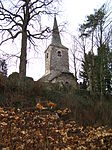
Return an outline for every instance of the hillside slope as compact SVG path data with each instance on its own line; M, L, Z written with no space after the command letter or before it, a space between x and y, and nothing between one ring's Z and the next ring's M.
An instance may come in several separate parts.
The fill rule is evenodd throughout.
M89 126L85 127L77 125L75 121L71 118L71 111L67 108L60 109L56 110L56 108L50 107L54 104L50 105L42 106L42 104L38 103L37 107L34 109L21 110L19 109L15 110L14 108L10 109L6 109L0 108L0 149L5 150L37 150L35 149L42 150L74 150L72 149L79 150L94 150L98 149L103 150L112 149L112 129L107 128L102 126L94 128ZM56 106L55 103L54 106Z

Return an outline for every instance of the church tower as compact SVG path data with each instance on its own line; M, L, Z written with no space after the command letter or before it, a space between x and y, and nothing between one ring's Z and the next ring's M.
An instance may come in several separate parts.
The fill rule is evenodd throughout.
M50 44L45 52L45 75L47 75L54 72L69 72L69 65L68 52L68 48L66 48L66 47L62 45L59 31L57 23L56 16L54 18L54 23L52 33L52 39L51 44Z
M57 23L56 16L54 18L54 23L52 33L52 38L51 43L48 47L45 52L45 73L43 77L39 79L39 82L44 83L58 83L63 86L64 85L69 85L75 87L76 87L76 81L73 74L70 72L69 71L69 63L68 52L68 48L62 45L59 31Z

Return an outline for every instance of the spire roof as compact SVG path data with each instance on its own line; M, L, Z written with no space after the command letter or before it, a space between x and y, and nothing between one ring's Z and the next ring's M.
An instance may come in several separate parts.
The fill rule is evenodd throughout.
M54 22L52 34L52 40L51 44L56 45L62 45L61 42L61 40L58 27L57 23L56 14L54 17Z

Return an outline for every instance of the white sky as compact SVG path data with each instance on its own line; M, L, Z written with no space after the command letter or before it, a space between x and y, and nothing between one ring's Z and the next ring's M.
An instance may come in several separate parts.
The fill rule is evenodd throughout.
M62 11L60 15L61 16L57 16L58 25L59 24L63 22L67 22L67 26L66 27L68 31L66 31L72 34L75 35L78 33L76 32L79 26L80 23L81 25L84 21L86 16L89 15L94 12L94 9L96 9L100 8L103 3L107 1L105 0L63 0L63 6ZM33 80L37 80L44 75L45 70L44 59L44 52L46 48L47 47L49 42L45 41L47 42L42 44L40 49L42 49L41 53L39 53L38 57L34 59L32 58L29 62L27 66L27 76L33 77L35 79ZM63 45L64 45L69 48L70 48L70 40L68 40L66 35L67 34L63 35L62 40ZM16 71L18 72L18 66L14 65L9 66L9 69L8 74L9 74ZM50 25L52 25L51 27L52 29L53 23L53 19L52 17ZM111 0L107 0L110 1L112 5L112 1Z
M107 0L64 0L64 11L65 9L64 15L67 17L65 17L66 19L69 23L72 29L75 27L77 28L79 26L77 25L83 23L83 20L84 22L86 16L92 13L94 13L94 9L98 9L99 8L104 4L102 3L107 2Z

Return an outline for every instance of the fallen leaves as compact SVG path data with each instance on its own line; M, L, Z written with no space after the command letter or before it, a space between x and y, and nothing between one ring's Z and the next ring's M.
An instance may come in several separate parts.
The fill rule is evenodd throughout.
M41 102L37 103L36 108L40 110L47 109L49 108L52 109L56 108L56 104L50 101L46 101L46 102L41 103L43 102L39 103Z
M37 103L36 108L40 110L44 109L45 108L41 105L43 104Z
M23 111L19 109L17 110L14 109L6 110L0 107L0 149L5 150L13 150L11 149L20 150L29 150L38 149L42 150L44 149L57 150L61 149L62 150L86 150L90 149L94 150L99 149L101 150L112 149L112 129L106 129L106 127L100 127L94 128L89 126L85 128L82 126L78 126L75 121L68 119L67 118L70 112L71 112L68 108L57 110L53 110L57 106L50 102L45 105L40 104L36 105L36 109L32 110L25 110ZM51 109L46 109L49 108L50 107ZM63 118L63 117L67 119L63 119Z

